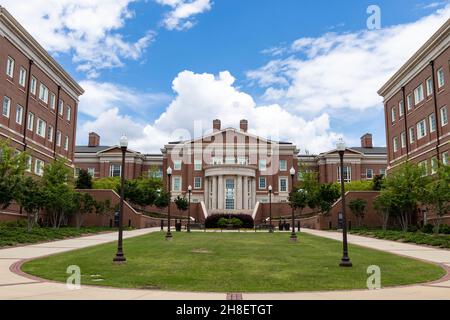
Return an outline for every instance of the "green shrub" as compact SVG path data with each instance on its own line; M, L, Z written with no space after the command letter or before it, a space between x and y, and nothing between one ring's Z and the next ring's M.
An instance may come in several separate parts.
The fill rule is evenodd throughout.
M424 225L421 230L424 233L433 233L434 229L434 225L433 224L429 224L429 223L425 225Z
M440 228L439 233L444 234L450 234L450 226L448 225L441 225Z
M225 228L228 224L228 219L224 218L220 218L217 223L218 227L223 228Z
M417 226L411 225L409 226L408 227L408 232L417 232L418 230Z
M241 221L239 218L233 218L231 221L231 222L233 226L233 227L237 228L241 228L243 225L242 219Z

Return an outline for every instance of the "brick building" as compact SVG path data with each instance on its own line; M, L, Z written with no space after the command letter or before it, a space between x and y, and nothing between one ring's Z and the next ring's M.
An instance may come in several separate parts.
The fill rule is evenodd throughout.
M30 154L28 161L28 171L42 176L44 165L51 162L59 156L67 159L69 165L73 167L77 118L78 100L84 91L77 83L9 13L6 9L0 6L0 97L2 101L2 112L0 116L0 138L9 140L12 146L20 152L25 151Z
M385 175L387 166L387 152L385 147L373 147L372 134L365 134L361 139L361 146L348 148L345 153L344 158L344 178L345 182L365 180L371 180L377 175ZM318 155L302 154L298 155L299 166L306 172L314 172L318 173L320 183L331 183L340 182L340 160L338 152L335 149Z
M449 161L450 139L450 129L448 112L450 107L450 19L445 24L403 65L378 92L384 99L384 105L386 128L386 135L388 150L388 170L393 169L408 160L421 165L429 175L436 171L438 160L448 165Z

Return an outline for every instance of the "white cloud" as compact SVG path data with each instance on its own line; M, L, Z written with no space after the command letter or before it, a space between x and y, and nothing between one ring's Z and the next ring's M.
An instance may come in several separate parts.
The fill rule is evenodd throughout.
M128 116L122 116L117 108L103 109L96 120L85 122L79 131L80 141L85 141L89 131L97 131L102 137L102 141L107 144L116 144L120 133L127 133L130 137L130 147L143 152L157 152L166 142L182 139L189 139L194 130L194 123L201 123L202 131L196 132L196 136L211 130L213 119L222 119L222 127L239 127L239 119L249 119L249 131L267 138L293 142L303 150L307 149L312 152L321 152L333 146L339 135L330 131L329 116L325 113L309 121L292 114L279 105L275 104L264 106L258 106L250 95L238 90L234 85L235 80L229 72L225 71L216 76L207 73L197 74L190 71L185 71L178 74L173 83L173 89L176 96L162 115L153 123L147 124ZM105 89L98 99L114 102L114 98L105 97L109 91Z
M194 26L195 22L192 18L195 16L211 9L212 5L211 0L156 0L156 2L162 5L169 6L173 9L165 16L163 23L165 27L170 30L180 30L189 29Z
M429 38L450 17L450 5L430 15L412 23L394 26L380 30L341 34L335 33L327 33L317 38L302 38L295 41L287 49L289 56L283 59L278 58L269 62L261 68L247 72L248 79L266 89L264 99L269 103L275 101L295 110L299 113L320 112L325 109L332 113L334 109L342 109L346 108L363 110L376 107L381 107L382 98L377 95L377 91L388 79Z
M106 68L118 67L123 65L122 59L138 59L143 53L155 36L154 32L148 31L135 41L126 40L118 31L124 27L127 20L133 17L133 12L129 9L129 5L137 0L28 0L24 1L12 0L2 0L2 5L13 14L16 19L48 50L53 53L68 53L73 54L73 60L78 66L78 70L85 72L92 78L99 76L98 70Z

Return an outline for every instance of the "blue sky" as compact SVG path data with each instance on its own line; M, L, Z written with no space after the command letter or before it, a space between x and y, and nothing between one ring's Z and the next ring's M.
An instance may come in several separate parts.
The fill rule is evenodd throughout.
M202 132L208 129L213 118L221 118L226 126L237 126L241 117L249 118L249 128L258 134L295 142L302 149L317 153L332 147L337 138L344 136L350 145L356 145L362 133L373 132L376 145L385 145L382 99L375 94L383 83L450 16L449 1L403 0L374 2L358 0L337 1L259 0L148 0L144 1L122 0L29 0L25 5L13 0L0 0L18 19L87 90L80 102L77 144L85 144L90 130L100 133L103 144L114 144L122 132L129 134L132 147L144 152L155 152L169 139L190 136L196 121L203 123ZM367 30L367 6L377 4L381 10L381 30Z

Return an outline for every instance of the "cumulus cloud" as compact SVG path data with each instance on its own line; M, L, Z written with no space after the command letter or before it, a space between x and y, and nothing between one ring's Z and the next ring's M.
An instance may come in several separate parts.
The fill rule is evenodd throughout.
M382 106L382 99L377 95L377 91L388 79L447 20L450 15L450 5L415 22L372 31L367 30L353 33L328 33L316 38L301 38L295 41L283 50L278 48L277 53L284 53L285 58L278 57L260 68L247 73L248 78L257 85L265 88L264 100L268 102L280 102L299 112L320 112L325 109L329 110L345 108L363 110Z
M164 26L169 30L178 30L191 29L195 24L195 20L192 18L197 15L210 10L212 6L211 0L155 0L159 4L171 7L171 11L167 13L163 21Z
M211 130L212 120L217 118L222 120L222 127L238 127L240 119L249 119L249 132L271 139L294 142L299 148L313 152L320 152L332 147L340 135L331 131L329 116L325 113L309 121L290 113L277 103L263 106L257 105L252 97L234 86L235 78L227 71L215 75L206 73L200 74L189 71L182 71L173 81L173 89L175 97L161 116L152 123L145 123L120 114L118 108L111 108L101 112L96 120L85 122L79 132L83 140L91 129L101 134L103 143L116 144L119 135L123 132L129 134L131 146L142 152L157 152L167 142L187 139L201 135ZM199 132L198 126L202 127Z
M155 32L147 31L134 41L127 40L118 31L124 27L127 20L133 18L133 12L129 9L129 5L137 0L101 0L97 1L85 0L29 0L25 1L9 0L2 0L2 5L10 11L27 30L48 50L53 53L68 53L73 55L73 60L78 66L79 71L86 72L89 77L94 78L99 75L99 70L106 68L118 67L123 65L123 59L138 59L155 37Z

